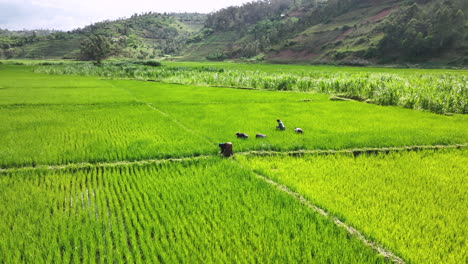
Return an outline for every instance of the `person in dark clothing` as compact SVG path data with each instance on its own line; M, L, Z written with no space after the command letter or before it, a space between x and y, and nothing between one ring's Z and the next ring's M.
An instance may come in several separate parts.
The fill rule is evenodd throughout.
M237 138L246 139L248 138L248 135L244 133L238 133L240 132L236 133Z
M233 150L231 141L226 143L219 143L219 146L221 150L220 154L226 157L229 157L233 155Z
M286 129L283 123L280 119L277 119L278 125L276 127L277 130L282 130L282 131Z

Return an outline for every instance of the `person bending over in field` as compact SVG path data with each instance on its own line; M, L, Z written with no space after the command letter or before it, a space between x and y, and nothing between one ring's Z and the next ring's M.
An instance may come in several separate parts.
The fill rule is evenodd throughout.
M285 127L283 123L280 119L277 119L278 125L276 127L277 130L283 130L281 131L285 130Z
M231 141L226 143L219 143L219 146L221 150L220 154L226 157L229 157L233 155L233 150Z

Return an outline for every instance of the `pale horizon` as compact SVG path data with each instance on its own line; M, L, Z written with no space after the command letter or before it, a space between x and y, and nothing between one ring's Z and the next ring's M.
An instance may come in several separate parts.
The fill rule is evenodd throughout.
M246 0L209 0L199 1L181 0L163 1L137 0L131 1L93 0L71 0L64 2L57 0L0 0L0 29L7 29L12 31L23 30L36 30L43 29L68 31L83 27L91 24L105 20L113 20L125 17L129 17L136 13L152 12L159 13L209 13L230 6L236 6L252 1Z

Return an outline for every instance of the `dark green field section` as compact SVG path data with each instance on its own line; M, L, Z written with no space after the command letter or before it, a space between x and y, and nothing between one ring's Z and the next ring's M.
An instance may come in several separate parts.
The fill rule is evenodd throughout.
M217 153L217 143L233 141L235 151L272 150L340 149L362 147L380 147L418 145L455 144L468 142L468 121L466 115L445 116L395 107L385 107L350 101L330 101L328 96L301 92L279 92L179 85L127 80L104 80L94 77L33 74L29 66L14 66L0 65L0 148L0 164L2 168L83 162L105 162L193 156ZM275 127L278 117L285 123L288 131L276 132ZM235 132L247 133L251 138L243 141L235 138ZM304 135L297 135L291 130L298 126L304 130ZM267 134L267 139L255 140L255 133Z
M196 163L187 163L107 168L92 168L83 170L45 171L26 171L19 173L0 173L0 201L2 205L0 231L0 262L11 263L27 262L62 263L68 262L103 263L231 263L340 263L343 259L350 263L384 263L384 259L326 219L303 206L299 202L267 185L231 161L213 159Z
M468 220L468 178L468 148L461 149L415 152L405 152L375 155L363 155L356 157L352 155L308 155L300 158L290 157L237 157L236 159L256 172L289 187L302 195L308 200L333 214L364 233L369 237L379 242L409 263L463 263L468 257L466 246L468 235L468 228L466 224Z

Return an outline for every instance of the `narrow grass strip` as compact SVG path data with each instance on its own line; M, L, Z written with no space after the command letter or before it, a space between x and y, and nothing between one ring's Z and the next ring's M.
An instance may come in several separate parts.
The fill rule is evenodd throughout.
M459 149L468 147L468 143L462 144L444 145L405 146L401 147L371 148L359 148L339 150L310 150L288 151L251 151L235 153L235 155L252 156L272 156L276 155L293 156L316 155L331 155L348 153L357 156L364 154L373 154L408 151L438 150L445 149ZM215 155L201 155L199 156L192 156L176 158L139 160L135 161L124 161L126 160L111 162L91 163L87 162L77 163L72 163L61 165L40 165L33 167L32 166L0 169L0 173L7 172L34 170L56 170L71 169L75 168L78 169L94 167L98 167L102 168L109 167L116 167L130 165L157 164L169 162L179 162L200 160L209 158Z
M442 145L428 145L412 146L394 147L372 148L358 148L338 150L308 150L286 151L249 151L236 153L236 155L255 156L273 156L277 155L290 156L319 155L353 154L356 157L360 155L367 154L379 154L383 153L387 154L391 152L418 151L432 150L451 149L460 149L466 147L468 147L468 143L462 143L464 144Z
M180 162L196 161L206 159L213 157L209 155L203 155L199 156L195 156L178 158L158 159L153 159L133 161L119 161L113 162L91 163L86 162L80 163L73 163L62 165L41 165L33 167L30 166L26 167L10 168L4 169L0 169L0 173L5 173L22 171L35 170L49 170L56 171L74 169L99 168L104 168L119 167L131 165L143 165L158 164Z

